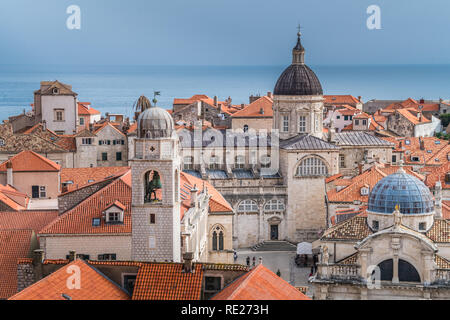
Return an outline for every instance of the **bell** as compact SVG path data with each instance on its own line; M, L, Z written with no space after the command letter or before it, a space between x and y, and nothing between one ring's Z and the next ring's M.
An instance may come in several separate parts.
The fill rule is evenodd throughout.
M162 185L159 174L160 173L156 172L154 173L151 183L153 187L154 185L154 189L161 189L162 187Z

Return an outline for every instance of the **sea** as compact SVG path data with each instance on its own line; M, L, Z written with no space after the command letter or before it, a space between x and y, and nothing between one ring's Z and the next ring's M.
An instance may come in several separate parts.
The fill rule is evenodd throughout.
M33 92L39 89L40 81L58 80L64 83L72 85L73 91L77 92L79 101L91 102L92 106L104 113L119 113L132 118L134 103L141 94L152 99L155 91L159 91L157 106L170 109L174 98L188 98L195 94L205 94L211 97L216 96L222 101L231 96L233 104L248 103L249 95L263 95L272 90L279 76L286 66L90 66L0 65L0 121L31 109L30 105L33 101ZM325 94L351 94L366 101L373 99L404 99L408 98L437 100L450 98L450 65L313 65L311 67L320 79Z

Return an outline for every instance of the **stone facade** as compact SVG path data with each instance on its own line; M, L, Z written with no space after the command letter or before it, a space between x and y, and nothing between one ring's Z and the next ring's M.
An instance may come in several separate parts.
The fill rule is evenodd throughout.
M127 143L127 139L125 135L117 129L111 125L107 125L95 132L98 140L97 153L97 166L103 167L120 166L126 166L128 161ZM106 154L106 160L103 159Z
M57 259L66 258L70 251L76 251L77 254L88 255L91 260L98 260L98 255L109 254L116 254L116 260L123 261L128 261L132 259L131 254L131 234L95 234L91 235L64 235L46 236L40 238L40 246L45 252L45 259Z
M180 209L179 182L180 162L178 148L178 138L175 136L170 138L148 139L139 138L135 140L135 157L130 161L132 177L132 259L138 261L172 261L177 262L181 261L180 224ZM146 184L145 175L151 171L159 173L162 184L161 197L160 201L154 202L145 202ZM150 214L155 214L155 224L151 223Z

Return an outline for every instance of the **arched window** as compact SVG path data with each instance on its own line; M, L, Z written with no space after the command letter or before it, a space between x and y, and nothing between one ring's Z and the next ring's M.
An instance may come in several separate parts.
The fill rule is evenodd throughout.
M243 130L244 132L248 132L249 126L248 125L244 125Z
M221 225L217 225L213 227L212 232L212 250L215 251L220 251L224 250L224 229Z
M183 158L183 166L184 170L193 170L193 157L189 156L187 156Z
M146 172L144 178L144 192L145 190L144 198L144 202L147 203L160 202L162 199L162 185L161 178L158 172L154 170L149 170L151 171Z
M317 157L310 157L301 161L297 169L297 176L327 176L328 174L328 170L326 165L323 160Z
M271 164L271 159L270 155L264 155L262 156L261 157L261 168L270 168Z
M285 207L284 203L280 200L279 200L274 199L267 202L264 207L264 211L268 211L272 212L277 211L284 211L285 209Z
M235 157L235 169L244 169L245 165L245 157L241 155L239 155Z
M415 267L411 264L405 260L399 259L398 268L398 276L400 282L420 282L420 276ZM393 275L393 259L389 259L382 262L377 266L380 268L381 276L381 281L392 281Z
M248 200L241 201L238 207L238 211L241 212L258 212L258 207L255 201L251 200L248 199Z

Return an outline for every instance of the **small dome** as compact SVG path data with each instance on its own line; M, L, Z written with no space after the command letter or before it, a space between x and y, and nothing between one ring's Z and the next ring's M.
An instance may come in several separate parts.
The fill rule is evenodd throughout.
M316 75L307 65L303 64L293 64L286 68L279 78L275 86L273 94L278 95L322 95L323 93L322 87L319 80Z
M138 118L138 138L147 138L151 139L158 138L167 138L172 137L174 130L174 122L172 117L166 110L159 107L150 107L141 113Z
M378 213L391 214L394 212L396 205L399 205L401 213L407 215L432 213L434 210L434 205L433 198L427 186L417 178L407 173L401 168L399 171L384 178L378 182L370 193L368 211Z

